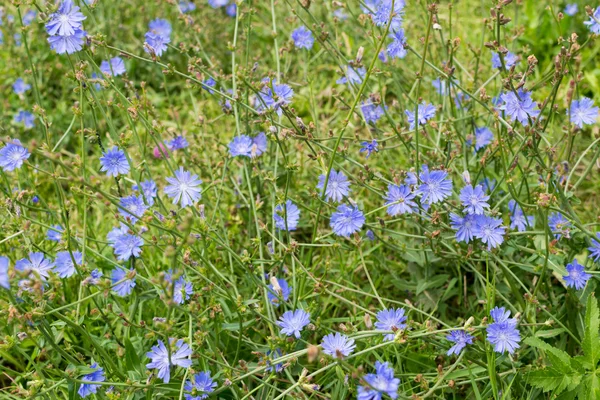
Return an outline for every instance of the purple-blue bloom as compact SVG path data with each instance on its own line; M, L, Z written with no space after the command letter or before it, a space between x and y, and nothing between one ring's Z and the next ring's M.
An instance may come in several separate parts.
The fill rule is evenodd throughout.
M371 103L367 103L363 102L361 105L361 110L367 124L371 123L374 124L384 115L384 110L382 106Z
M480 239L485 244L487 244L488 250L498 247L504 240L505 227L502 224L502 219L483 215L477 215L475 219L475 224L473 228L473 236Z
M8 274L9 265L9 261L8 257L2 256L0 256L0 287L2 287L6 289L10 289L10 282Z
M18 78L14 83L12 86L13 88L14 93L19 95L22 94L31 89L31 85L30 84L26 84L22 78Z
M261 100L258 100L258 108L261 110L265 108L272 109L276 111L278 115L282 115L282 106L289 105L291 102L294 95L293 89L288 84L278 84L273 80L272 89L268 83L258 95Z
M569 239L570 236L570 229L572 225L571 222L566 219L562 214L558 212L554 212L549 216L548 221L549 226L554 234L555 240L560 240L564 236Z
M149 207L149 206L145 204L142 196L131 195L126 197L122 197L120 200L119 209L119 213L127 220L131 222L131 224L135 224L143 215Z
M516 349L520 347L519 343L520 339L520 334L517 328L517 320L513 318L510 318L510 311L506 311L504 307L500 308L496 307L489 313L494 321L486 328L487 332L487 339L494 347L494 351L501 353L508 351L509 354L513 354Z
M346 69L346 75L335 82L338 84L344 84L348 83L357 85L361 84L366 74L366 70L363 66L356 69L352 66L348 65Z
M256 137L252 138L246 135L240 135L233 138L229 145L229 152L232 157L240 156L253 158L262 155L267 149L267 139L265 133L261 132Z
M386 50L388 55L392 58L396 58L403 59L407 55L405 34L403 29L398 29L390 34L390 38L392 38L392 42L388 46Z
M141 246L143 246L144 242L142 238L136 235L128 233L123 233L116 237L113 243L114 252L118 260L125 261L132 257L138 257L141 253Z
M354 340L354 339L349 338L345 335L338 333L330 333L323 338L321 345L324 353L333 357L342 359L341 358L349 356L354 350L356 346Z
M418 112L418 121L419 125L426 125L427 121L435 117L436 111L436 107L431 104L423 102L424 103L419 104L417 108ZM415 128L415 112L410 110L405 110L405 114L407 115L409 124L411 130Z
M232 4L227 5L225 10L227 15L233 18L234 17L236 16L237 12L237 5L234 3L230 3Z
M280 204L275 207L275 212L273 216L275 223L276 228L280 230L286 230L291 231L296 230L300 216L300 210L291 200L287 200L284 208L284 205Z
M419 178L422 183L417 189L416 194L422 195L422 201L427 204L431 205L442 201L452 194L452 180L448 178L448 172L440 170L429 171L429 168L424 167L419 175Z
M104 382L105 380L104 372L103 368L99 367L97 363L93 363L89 368L93 369L94 371L82 377L81 380L85 382ZM102 385L86 383L81 383L77 393L83 398L96 393L98 388L100 388Z
M376 26L383 27L390 23L390 31L394 31L400 29L402 24L402 17L403 9L405 5L404 0L381 0L370 7L372 10L371 16L373 21ZM391 24L389 21L391 16L392 19Z
M60 278L67 278L75 274L76 270L73 260L74 258L76 265L82 265L83 256L81 252L77 251L72 252L72 257L70 251L62 251L57 253L55 261L54 272L57 273Z
M517 64L518 60L518 56L513 53L509 51L507 53L503 55L504 59L504 62L506 69L510 69L513 66ZM493 51L492 56L492 67L498 69L502 68L502 64L501 59L499 53Z
M121 222L119 227L114 228L108 233L106 237L107 241L111 244L113 244L117 241L120 236L129 233L129 229L128 226Z
M361 146L360 153L365 152L367 153L366 158L369 158L372 152L378 152L378 145L377 140L373 139L371 142L365 141L361 142Z
M174 151L175 150L180 150L188 147L189 143L188 142L184 136L179 135L171 140L167 144L170 150Z
M297 48L302 48L310 50L314 44L314 38L311 31L304 26L301 26L292 32L291 37L294 43Z
M596 34L600 34L600 23L598 22L600 19L600 6L598 6L593 13L593 17L592 19L591 15L589 20L584 22L584 24L588 26L591 32Z
M280 300L287 301L291 293L291 288L285 279L281 278L276 280L279 287L275 289L275 287L272 283L268 285L268 289L267 296L269 301L275 306L279 306Z
M470 185L466 185L461 191L459 197L464 207L463 211L468 214L474 214L479 215L483 214L485 209L489 209L490 205L486 202L491 198L483 192L483 187L480 185L473 187Z
M599 243L600 237L600 232L599 232L595 234L597 235L595 236L599 239L598 240L592 239L591 241L592 245L588 249L589 253L590 251L589 257L593 259L597 263L600 258L600 241Z
M329 176L329 180L327 183L327 187L325 191L325 197L326 201L332 200L336 202L340 202L344 197L348 195L351 190L350 187L350 183L345 175L342 171L338 172L332 169ZM326 176L327 175L323 174L319 176L319 182L316 189L323 189L325 184Z
M365 234L367 239L371 241L374 241L376 238L372 230L368 229Z
M594 106L594 103L592 99L583 96L580 100L573 100L571 104L570 110L566 110L568 116L570 111L570 121L581 129L584 124L589 125L596 123L598 116L599 111L599 107Z
M375 325L376 329L386 331L391 331L395 332L399 330L404 330L407 326L406 322L407 318L405 314L405 310L402 308L392 309L394 308L390 308L379 311L376 316L377 320L374 325ZM395 333L384 334L384 341L390 341L394 340Z
M152 180L141 181L139 186L136 184L132 185L132 190L141 192L145 198L147 204L151 207L154 203L154 199L157 195L157 187L156 183ZM141 191L140 189L141 186Z
M453 354L458 355L465 348L467 344L472 344L474 337L463 330L455 330L450 332L445 338L455 344L448 350L447 355L449 356Z
M487 192L491 192L495 189L496 185L496 179L492 179L485 177L487 178L482 179L479 183L480 184L483 186L485 191Z
M64 229L59 225L53 225L52 227L47 229L46 239L51 241L60 242L60 241L62 237L62 232L64 232Z
M148 27L151 32L160 35L164 37L170 37L172 31L172 27L169 21L164 19L157 18L149 22Z
M148 54L153 54L159 57L166 51L171 40L170 36L163 36L159 34L151 32L147 32L145 35L145 42L144 49Z
M447 95L448 93L447 85L446 81L438 77L434 80L432 82L433 87L435 88L437 93L441 95Z
M196 9L196 5L191 1L189 1L181 0L179 3L179 7L181 12L183 13L187 13L195 10Z
M416 196L407 185L400 185L400 186L389 184L387 194L383 197L386 201L388 215L393 216L406 213L410 214L417 211L418 207L416 203L413 200Z
M334 233L339 236L348 237L361 229L365 222L364 214L356 207L342 204L337 207L337 211L332 214L330 222L330 225Z
M418 182L418 180L415 172L410 171L406 173L405 184L410 186L411 185L416 185Z
M22 20L24 26L29 26L34 20L37 15L36 11L32 10L28 10L23 16ZM0 24L1 26L1 22Z
M400 379L394 377L394 372L393 368L389 366L388 362L382 363L380 361L376 361L375 366L376 374L370 373L365 375L363 378L367 385L359 385L358 387L357 400L382 400L384 395L392 399L397 399L400 381Z
M23 162L29 158L31 154L29 153L28 149L24 147L18 139L14 139L10 142L6 143L4 147L0 151L0 167L6 172L12 171L19 168L23 165Z
M185 395L186 400L203 400L207 398L212 391L217 387L217 383L212 380L209 370L208 372L200 372L192 375L191 379L187 380L183 388L188 392L194 391L195 395L187 393Z
M211 7L216 8L225 7L229 2L229 0L208 0L208 3Z
M574 288L577 290L581 290L586 286L587 281L593 276L585 272L583 264L581 266L575 258L572 263L567 264L566 267L567 275L563 277L567 286Z
M266 356L267 356L266 362L267 368L265 368L266 373L267 372L271 372L273 371L277 373L281 372L283 369L283 363L278 363L273 366L271 361L274 359L278 359L278 358L282 357L282 355L281 350L278 348L272 351L270 350L266 352Z
M46 258L43 253L39 252L29 253L29 258L24 258L17 261L15 265L15 270L26 273L31 274L32 272L40 277L41 280L45 281L49 277L49 273L52 269L54 265L52 261Z
M494 136L490 129L486 127L480 127L475 129L475 151L478 151L488 145L494 140Z
M57 12L51 14L48 21L45 26L47 33L51 36L57 35L62 36L70 36L75 34L77 29L82 27L82 21L87 18L80 12L80 8L74 5L72 0L63 0L60 4Z
M287 311L282 315L277 323L282 329L281 329L280 333L289 336L295 336L298 340L301 336L300 333L306 325L307 326L310 322L310 314L302 309L298 309L293 311Z
M30 129L34 127L35 125L34 120L35 122L35 116L31 112L23 110L19 110L17 114L15 114L14 118L14 122L17 123L23 123L25 129Z
M450 216L451 224L450 222L451 228L457 231L455 237L458 242L462 242L469 243L474 237L473 233L474 227L476 223L476 216L469 214L463 217L455 213L451 213Z
M215 93L213 92L215 91L211 89L216 87L216 82L211 76L203 81L202 81L201 87L206 90L211 94Z
M522 209L516 202L516 201L511 199L508 204L509 209L511 213L511 220L510 229L516 229L520 232L526 231L527 227L533 227L534 223L534 216L525 216Z
M388 58L385 50L381 50L378 55L379 60L384 63L386 63L388 62Z
M163 341L159 340L157 344L150 349L152 350L145 355L152 360L145 366L149 369L158 369L158 378L162 379L165 383L169 383L170 379L170 368L173 366L179 366L184 368L188 368L192 365L192 361L188 357L192 355L192 351L187 343L180 339L175 344L171 349L170 355L169 352ZM170 339L169 341L172 346L174 339Z
M574 16L578 11L578 4L576 3L566 4L564 11L564 14L571 16Z
M504 103L499 109L503 109L512 121L518 120L522 125L528 125L529 121L529 118L534 118L538 116L540 112L535 102L531 98L531 92L526 92L522 89L519 89L517 93L511 92L505 93L500 96Z
M181 207L186 207L195 203L201 198L201 190L199 187L202 182L196 175L184 170L181 166L179 170L175 171L175 177L166 178L167 182L171 184L165 188L164 191L170 198L173 198L173 204L181 203Z
M100 278L103 276L103 272L97 269L95 269L90 272L90 276L85 280L88 284L92 285L96 285L100 282Z
M117 56L113 58L108 61L103 59L99 68L102 73L109 76L118 76L126 73L126 70L124 62L122 58Z
M173 272L171 269L165 276L166 281L173 285L173 300L178 304L183 304L194 293L192 283L187 281L183 275L181 276L173 283Z
M62 35L51 36L47 39L50 45L50 48L58 54L72 54L82 49L85 38L87 34L84 30L77 28L73 35L60 36Z
M136 285L135 278L136 277L130 278L129 277L130 274L135 271L133 268L129 271L116 267L118 268L113 269L111 275L111 279L112 285L114 285L112 289L121 297L128 296Z
M129 164L124 152L115 146L111 149L104 153L102 157L100 157L101 167L101 171L105 171L108 176L112 176L116 177L120 174L127 174L130 168Z

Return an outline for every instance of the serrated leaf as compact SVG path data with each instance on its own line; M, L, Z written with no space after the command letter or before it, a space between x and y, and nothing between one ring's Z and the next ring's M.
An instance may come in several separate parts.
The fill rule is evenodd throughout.
M597 301L593 294L588 297L586 308L584 331L584 338L582 344L584 354L584 358L594 369L600 358L600 341L598 332L599 330L599 321L600 323Z
M559 394L572 383L572 376L563 373L552 368L534 371L527 374L527 383L533 386L541 389L545 392L554 391L555 396Z
M544 350L554 369L565 374L569 374L573 372L571 364L571 357L564 351L556 348L546 343L540 339L532 336L525 339L523 342L531 346Z
M581 383L578 387L579 389L577 393L579 400L597 400L596 393L600 388L600 383L597 376L594 374L589 374L583 379Z

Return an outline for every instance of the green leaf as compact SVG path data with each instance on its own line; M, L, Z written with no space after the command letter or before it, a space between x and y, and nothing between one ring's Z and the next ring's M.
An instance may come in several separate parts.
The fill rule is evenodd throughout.
M554 328L552 329L540 330L535 333L535 336L541 338L545 338L545 339L557 336L565 332L565 328Z
M600 341L598 332L599 330L599 312L596 298L593 294L588 297L586 308L586 311L584 329L584 338L582 344L585 361L589 363L594 369L600 358Z
M573 372L571 364L571 357L564 351L556 348L546 343L540 339L536 337L530 336L523 341L530 346L538 348L545 351L547 356L550 361L552 365L553 369L564 374L569 374Z
M586 376L578 387L578 391L577 395L579 400L597 400L596 394L600 387L600 383L598 377L594 374L590 374Z
M555 369L550 368L548 369L533 371L527 374L527 383L533 386L541 389L545 392L554 391L555 396L559 394L572 384L573 377Z
M134 347L129 339L130 338L126 338L124 342L126 351L125 354L125 360L126 366L128 371L137 371L143 373L144 371L143 367L141 367L141 362Z
M573 391L566 391L556 398L556 400L573 400L576 398L577 392L576 390L571 390Z

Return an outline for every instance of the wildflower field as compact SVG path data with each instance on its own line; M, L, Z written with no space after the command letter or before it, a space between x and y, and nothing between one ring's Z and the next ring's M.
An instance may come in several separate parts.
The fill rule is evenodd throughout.
M600 399L600 315L596 293L600 256L600 124L600 5L584 1L484 0L456 1L406 0L5 0L0 8L0 399L359 399Z

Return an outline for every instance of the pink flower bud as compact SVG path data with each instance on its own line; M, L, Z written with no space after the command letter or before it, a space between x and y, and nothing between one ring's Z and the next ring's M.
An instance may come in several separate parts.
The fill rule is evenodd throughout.
M154 148L153 153L154 157L157 158L163 158L163 154L165 158L168 158L169 157L167 149L161 142L159 145ZM160 146L160 150L159 147Z

